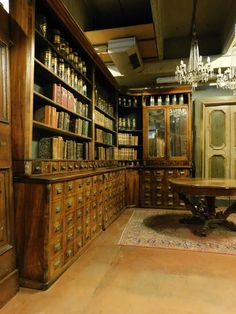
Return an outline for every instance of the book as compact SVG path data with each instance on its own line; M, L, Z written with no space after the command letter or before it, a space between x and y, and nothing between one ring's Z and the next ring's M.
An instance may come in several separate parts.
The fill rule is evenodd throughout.
M51 111L52 107L47 105L45 106L44 106L38 109L34 112L34 120L39 122L44 123L48 125L51 125Z

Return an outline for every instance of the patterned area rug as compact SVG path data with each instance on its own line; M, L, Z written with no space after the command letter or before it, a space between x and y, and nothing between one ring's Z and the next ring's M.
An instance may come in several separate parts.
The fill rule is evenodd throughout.
M236 254L236 232L229 230L222 226L218 225L211 229L206 237L202 237L199 235L200 225L188 225L178 222L181 218L189 216L190 212L186 211L147 209L136 209L133 213L123 232L119 242L120 245L124 245L148 247L155 247L173 249L189 250L207 252L211 252L229 254ZM231 221L236 222L236 214L230 216Z

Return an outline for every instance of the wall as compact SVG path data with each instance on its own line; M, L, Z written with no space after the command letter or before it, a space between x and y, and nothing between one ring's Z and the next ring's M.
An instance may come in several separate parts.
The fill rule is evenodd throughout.
M203 133L203 123L202 125L203 117L203 113L202 111L204 102L218 102L222 101L223 102L231 100L236 100L236 94L234 97L232 91L228 90L224 90L220 88L218 90L214 85L213 87L209 86L201 86L203 87L198 87L196 91L194 91L192 96L193 98L193 159L195 170L195 176L202 176L202 154L204 134Z

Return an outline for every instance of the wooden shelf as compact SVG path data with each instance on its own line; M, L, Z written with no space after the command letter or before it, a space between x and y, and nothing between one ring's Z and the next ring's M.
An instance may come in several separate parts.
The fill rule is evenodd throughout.
M143 146L141 145L136 145L122 144L118 144L118 147L122 147L127 148L125 147L130 148L140 148Z
M39 76L44 78L44 79L53 83L55 83L62 84L66 89L71 91L76 97L83 101L92 103L91 102L92 100L86 96L82 94L76 90L70 85L66 82L60 77L53 72L40 61L39 60L35 58L35 69L36 73L39 73Z
M53 133L53 134L62 135L76 139L80 139L84 141L90 141L93 140L89 137L86 137L82 135L78 135L78 134L61 129L52 127L43 123L37 121L33 121L33 127L36 128L40 129Z
M97 123L95 123L95 126L103 130L111 133L116 134L117 132L113 130L103 126Z
M104 111L102 109L95 105L95 109L97 110L109 118L113 120L116 120L116 118Z
M35 28L36 39L41 45L45 46L45 43L48 47L49 45L54 51L58 55L65 60L66 63L70 65L84 80L91 85L92 85L91 79L90 81L82 72L80 72L73 64L73 63L66 59L66 57L60 52L59 52L56 48L47 38L43 37L41 33L36 29Z
M93 120L91 119L86 117L78 114L78 113L75 112L70 110L67 108L61 105L56 102L55 102L49 98L41 94L36 91L34 91L34 96L36 100L37 101L38 101L42 100L44 103L44 105L47 104L57 108L61 109L66 112L67 112L75 117L77 117L91 122Z
M118 132L119 133L140 133L143 131L141 130L123 130L119 129Z
M115 145L111 144L107 144L102 142L96 141L95 140L95 145L99 145L107 147L117 147Z

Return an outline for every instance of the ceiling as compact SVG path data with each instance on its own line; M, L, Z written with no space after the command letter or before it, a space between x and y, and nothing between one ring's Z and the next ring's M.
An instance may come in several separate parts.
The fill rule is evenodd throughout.
M236 0L81 0L87 13L87 20L82 27L86 35L102 59L108 67L114 70L116 67L120 67L118 54L115 59L111 53L109 53L108 44L110 40L135 37L137 43L135 48L140 55L143 66L138 69L134 69L127 66L126 70L122 69L122 74L115 77L119 85L126 88L135 87L155 86L158 84L174 81L173 77L176 66L180 61L180 59L188 58L190 47L193 22L195 25L199 44L200 54L204 56L211 56L215 60L219 60L219 56L226 52L234 33L234 24L236 21ZM121 62L123 62L124 53L120 55Z

